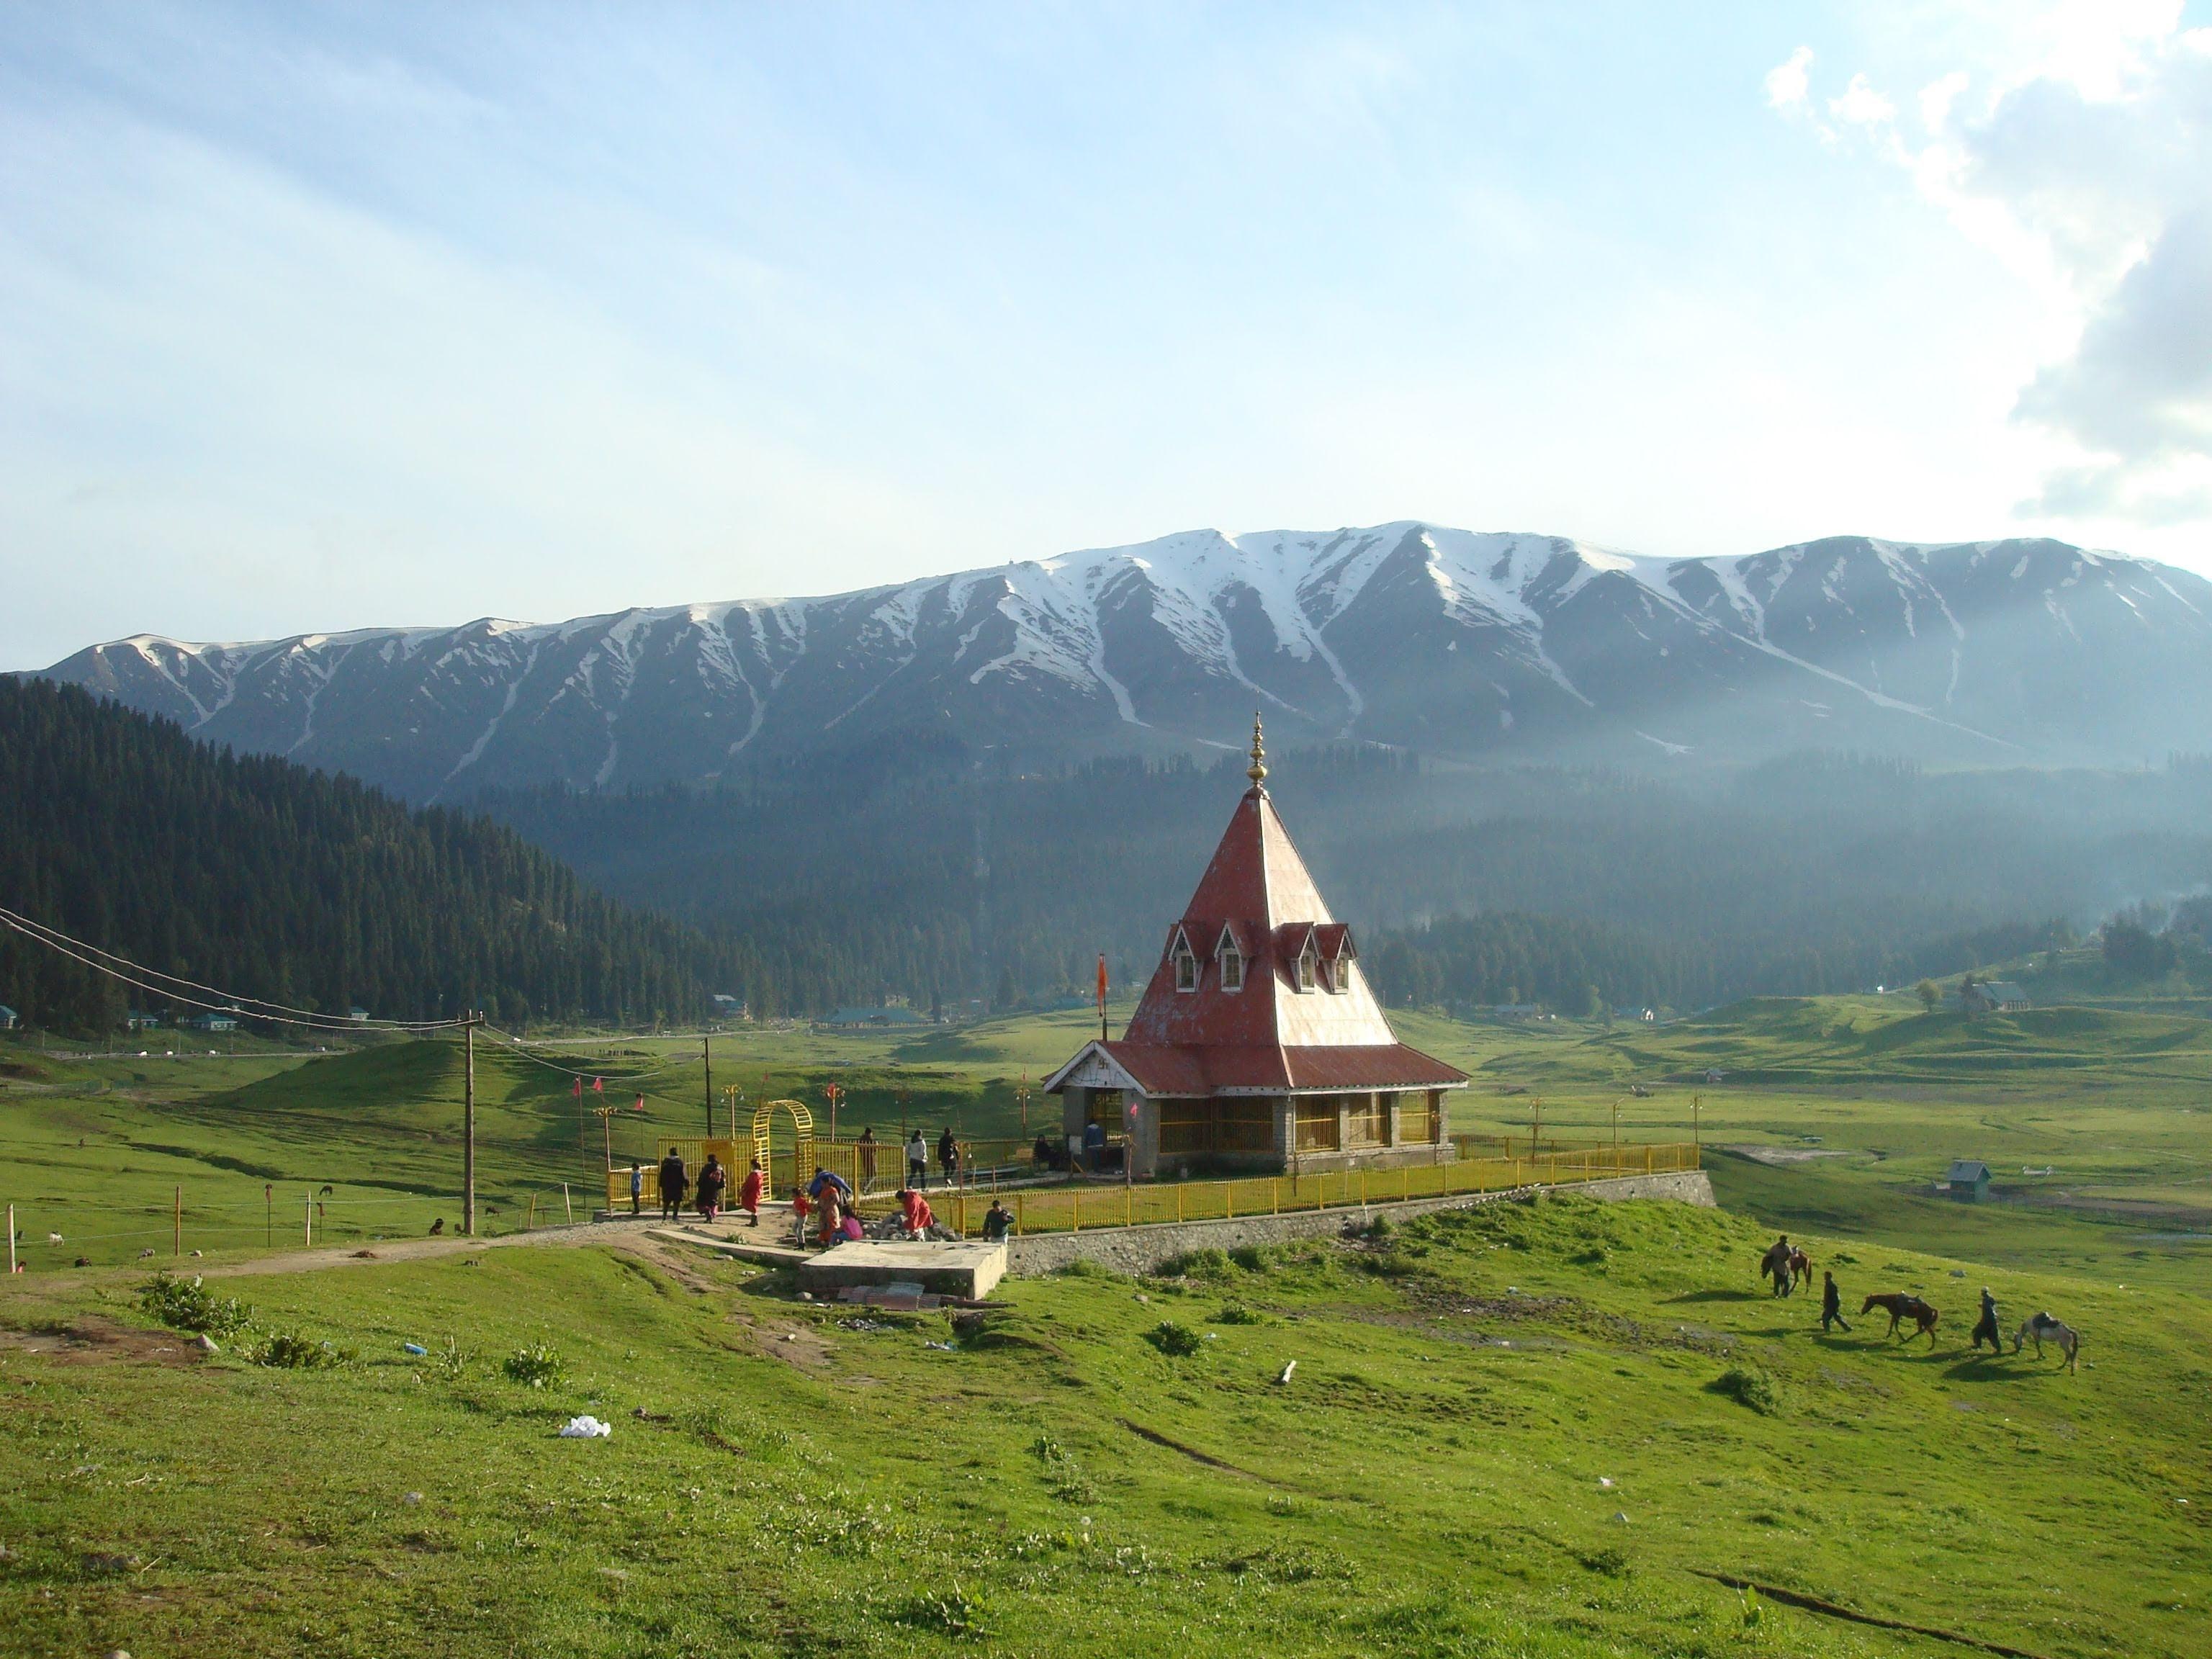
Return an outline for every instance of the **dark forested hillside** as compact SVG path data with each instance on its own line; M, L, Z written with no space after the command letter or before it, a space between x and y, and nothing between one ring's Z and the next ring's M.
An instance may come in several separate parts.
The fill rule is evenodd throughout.
M1610 770L1450 768L1373 749L1310 750L1272 757L1271 789L1338 915L1358 927L1370 975L1393 1004L1648 1002L1690 1008L1747 993L1813 994L1958 971L2063 939L2126 905L2212 888L2212 771L2184 763L2155 771L1924 773L1907 763L1819 754L1664 782ZM769 769L714 789L597 793L552 789L483 796L487 808L625 900L663 908L730 940L758 1006L797 1011L890 994L994 1005L1081 991L1102 949L1124 986L1145 976L1243 786L1243 763L1107 761L1048 773L1015 774L953 742L933 740Z
M239 757L190 740L175 727L49 683L0 679L0 905L149 965L240 994L325 1012L362 1006L381 1018L432 1018L480 1006L501 1020L578 1016L635 1022L697 1017L723 965L690 929L611 903L550 856L486 818L446 811L412 811L362 785L268 757ZM80 1030L112 1029L137 994L0 929L0 1000L38 1023Z

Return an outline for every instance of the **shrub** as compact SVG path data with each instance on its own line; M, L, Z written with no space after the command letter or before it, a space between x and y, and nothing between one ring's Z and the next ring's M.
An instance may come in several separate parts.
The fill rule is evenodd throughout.
M1249 1273L1264 1273L1269 1266L1267 1253L1260 1246L1246 1245L1230 1252L1230 1260L1238 1267Z
M278 1333L270 1335L258 1346L252 1356L255 1363L263 1366L304 1370L334 1369L349 1364L355 1356L329 1340L314 1339L300 1333Z
M1227 1278L1234 1271L1230 1256L1218 1248L1206 1248L1171 1258L1161 1265L1160 1276L1206 1279Z
M511 1380L532 1389L542 1389L562 1379L565 1373L563 1361L558 1351L543 1341L532 1346L518 1349L502 1362L501 1370Z
M914 1629L968 1639L980 1639L988 1633L982 1623L986 1610L980 1599L968 1595L957 1582L942 1592L928 1592L909 1598L898 1615L900 1621Z
M1170 1320L1163 1322L1145 1334L1145 1339L1164 1354L1172 1357L1188 1357L1200 1352L1204 1340L1200 1334L1176 1322Z
M177 1279L165 1272L160 1272L140 1290L141 1305L149 1315L171 1328L228 1336L244 1330L251 1324L252 1310L234 1297L217 1300L197 1276L189 1281Z
M1239 1302L1230 1302L1224 1306L1217 1316L1216 1322L1225 1325L1238 1326L1259 1325L1267 1322L1267 1316Z
M1737 1366L1726 1370L1709 1386L1709 1389L1764 1415L1776 1415L1780 1410L1780 1397L1772 1379L1764 1371L1753 1367Z

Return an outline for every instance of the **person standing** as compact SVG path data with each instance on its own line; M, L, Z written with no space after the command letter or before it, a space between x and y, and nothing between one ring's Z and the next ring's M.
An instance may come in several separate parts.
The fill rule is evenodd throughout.
M794 1226L794 1242L799 1248L804 1249L807 1243L808 1220L812 1210L812 1205L805 1185L794 1186L792 1200Z
M659 1167L659 1197L664 1220L676 1220L689 1191L690 1181L683 1158L676 1147L672 1146Z
M1978 1320L1972 1333L1971 1346L1977 1352L1985 1339L1993 1352L2002 1352L1996 1305L1991 1291L1985 1285L1980 1291L1980 1312Z
M871 1191L877 1176L878 1145L872 1125L864 1127L855 1144L862 1194Z
M757 1158L751 1160L750 1167L741 1184L738 1202L739 1207L748 1213L750 1225L757 1228L759 1224L759 1208L765 1191L766 1179L760 1159Z
M1851 1328L1842 1315L1840 1292L1832 1271L1824 1271L1823 1279L1821 1323L1824 1333L1828 1332L1832 1325L1839 1325L1847 1334Z
M709 1153L697 1180L694 1206L702 1218L709 1223L715 1219L726 1184L726 1174L720 1164L716 1155Z
M635 1218L641 1214L641 1197L642 1178L641 1168L635 1158L631 1163L629 1175L629 1188L632 1214Z
M907 1187L915 1189L927 1189L927 1150L926 1139L921 1129L916 1126L905 1144L905 1153L907 1166Z
M988 1243L1003 1242L1008 1236L1014 1218L1012 1212L1006 1209L1002 1200L995 1198L982 1220L982 1238Z
M960 1151L951 1127L948 1125L944 1129L938 1144L938 1155L945 1182L949 1186L956 1184L960 1166Z

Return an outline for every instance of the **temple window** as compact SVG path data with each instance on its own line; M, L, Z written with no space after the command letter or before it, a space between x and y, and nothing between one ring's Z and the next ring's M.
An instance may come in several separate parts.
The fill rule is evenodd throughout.
M1224 941L1220 956L1221 985L1225 992L1238 992L1243 988L1244 971L1243 957L1234 941Z
M1319 952L1316 945L1310 940L1297 959L1297 983L1298 990L1310 993L1316 988Z
M1180 993L1190 993L1197 990L1199 973L1197 959L1186 942L1178 937L1172 956L1176 990Z

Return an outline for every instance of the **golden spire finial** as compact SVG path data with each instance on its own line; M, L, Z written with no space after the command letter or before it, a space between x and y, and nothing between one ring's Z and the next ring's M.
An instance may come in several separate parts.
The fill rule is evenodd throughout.
M1261 724L1259 714L1255 711L1250 755L1253 763L1247 774L1255 789L1261 787L1267 774L1267 769L1264 763L1264 749Z

